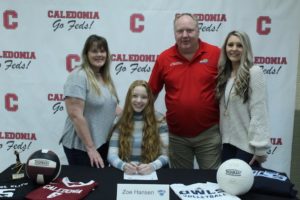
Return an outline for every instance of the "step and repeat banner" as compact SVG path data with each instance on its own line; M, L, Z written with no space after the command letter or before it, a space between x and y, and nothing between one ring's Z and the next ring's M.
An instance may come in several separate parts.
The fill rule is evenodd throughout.
M256 64L262 68L267 79L271 137L272 148L269 152L269 159L263 166L290 174L291 153L294 117L297 66L299 53L300 13L300 0L294 0L225 0L175 0L140 0L136 1L128 0L62 0L28 0L24 1L12 0L0 0L0 171L16 161L15 151L20 152L20 161L25 162L30 154L38 149L45 148L55 151L59 156L63 164L67 164L62 148L58 143L61 136L66 116L66 111L63 99L63 85L70 71L81 62L81 51L86 38L92 34L97 34L105 37L108 41L112 57L111 73L117 88L120 99L120 106L124 105L126 91L133 80L140 79L148 80L155 61L159 53L174 44L173 22L174 16L178 13L189 12L195 14L199 20L200 38L205 41L216 45L221 46L227 33L235 29L247 32L252 41ZM156 109L165 113L164 94L162 92L156 103Z

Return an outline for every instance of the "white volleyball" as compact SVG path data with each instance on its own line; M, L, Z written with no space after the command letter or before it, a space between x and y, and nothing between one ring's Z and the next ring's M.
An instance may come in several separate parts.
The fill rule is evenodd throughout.
M241 195L247 193L251 188L254 182L254 177L252 169L245 161L238 159L230 159L221 164L217 171L217 182L220 188L224 190L226 192L232 195Z

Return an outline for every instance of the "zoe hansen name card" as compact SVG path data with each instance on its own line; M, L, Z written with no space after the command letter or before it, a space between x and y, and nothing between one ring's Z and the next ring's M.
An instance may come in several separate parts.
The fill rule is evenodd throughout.
M169 200L169 185L165 184L118 184L117 187L117 200L154 200L152 199L159 200Z

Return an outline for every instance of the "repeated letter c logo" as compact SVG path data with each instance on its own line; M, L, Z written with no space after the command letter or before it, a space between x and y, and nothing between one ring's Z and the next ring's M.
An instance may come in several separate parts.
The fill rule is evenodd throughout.
M12 10L6 10L3 14L3 24L6 29L16 29L18 25L18 24L15 20L13 23L12 18L18 18L18 13L16 11Z
M144 29L144 25L140 24L139 26L137 22L141 22L145 20L144 17L144 15L140 14L132 14L130 17L130 30L133 32L142 32Z
M265 25L267 24L271 24L271 18L268 16L260 16L257 20L257 33L260 35L267 35L271 32L271 28Z
M13 112L16 112L18 109L18 104L15 102L18 102L18 96L15 94L11 93L7 93L5 96L5 106L6 110Z

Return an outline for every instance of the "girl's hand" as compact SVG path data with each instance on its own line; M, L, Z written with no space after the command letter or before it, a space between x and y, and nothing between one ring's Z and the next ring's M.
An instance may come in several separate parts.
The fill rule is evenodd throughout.
M154 170L153 166L150 164L141 164L137 166L138 173L142 175L144 175L152 173Z
M124 171L126 174L133 175L138 173L137 165L133 163L126 163L124 166Z

